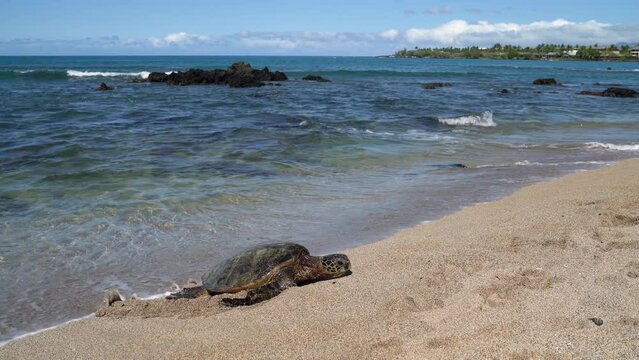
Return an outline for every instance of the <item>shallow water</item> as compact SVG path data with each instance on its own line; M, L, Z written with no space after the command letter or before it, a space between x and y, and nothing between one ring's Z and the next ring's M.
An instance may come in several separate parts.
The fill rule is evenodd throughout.
M471 203L496 199L522 186L639 154L639 100L578 96L576 91L602 89L614 83L639 90L639 64L631 63L394 59L309 57L0 57L0 289L0 341L92 312L106 288L119 287L124 293L144 296L167 291L174 282L183 283L239 249L259 243L290 240L306 245L315 253L325 253L381 239L399 228L442 216ZM237 60L286 72L291 80L280 85L245 90L214 86L171 87L164 84L131 83L131 76L145 76L148 72L225 67ZM532 86L533 79L554 76L564 87ZM421 89L421 82L448 81L454 86L432 90ZM298 79L312 73L331 79L332 83L305 82ZM93 91L103 81L116 88L112 92Z

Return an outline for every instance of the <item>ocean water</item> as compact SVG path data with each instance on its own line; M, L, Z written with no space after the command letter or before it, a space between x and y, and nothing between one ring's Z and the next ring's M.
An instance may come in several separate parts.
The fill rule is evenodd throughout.
M235 251L251 245L279 241L296 241L321 254L381 239L398 229L442 216L473 203L502 197L527 184L639 155L639 100L578 96L577 91L602 89L615 84L639 90L639 63L397 59L343 57L0 57L0 310L0 341L91 313L99 303L105 289L117 287L126 295L147 296L168 291L174 283L184 284ZM239 90L216 85L175 87L163 84L133 83L131 79L149 72L225 67L238 60L286 72L291 79L281 85ZM531 85L538 77L555 77L564 86L544 87ZM437 81L451 82L454 86L426 91L419 84ZM300 81L306 74L317 74L332 80L331 84ZM113 92L94 91L101 81L115 87Z

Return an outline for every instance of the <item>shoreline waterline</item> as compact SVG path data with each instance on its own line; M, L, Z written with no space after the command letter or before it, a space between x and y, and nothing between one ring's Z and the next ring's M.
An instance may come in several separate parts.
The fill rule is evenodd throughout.
M115 358L125 356L212 358L250 358L258 354L268 354L274 358L320 358L333 357L382 359L393 358L473 358L489 356L555 356L627 358L636 353L637 304L639 264L636 260L636 219L625 215L637 210L639 186L634 180L639 173L639 158L633 158L591 171L581 172L526 187L505 198L485 204L478 204L432 222L401 230L385 240L345 250L355 265L353 275L331 282L320 282L300 288L291 288L269 301L245 308L224 309L209 316L189 316L185 313L170 317L137 315L116 317L90 318L16 341L0 349L0 355L12 358L18 355L36 359L105 356ZM182 305L207 306L207 301L187 300ZM161 301L150 301L147 308L155 308Z
M346 251L355 249L360 247L379 242L384 241L398 233L409 230L416 227L428 224L449 216L460 212L467 208L479 205L489 204L510 197L514 194L519 192L528 187L540 184L549 183L557 180L566 177L582 172L588 172L612 166L624 161L633 160L631 159L625 159L614 162L584 162L590 165L594 164L598 166L593 169L576 169L568 173L556 177L544 179L540 181L526 184L498 197L484 201L467 204L449 213L445 213L436 218L414 222L406 227L394 230L390 235L373 241L358 245L353 248L335 249L341 251ZM14 338L0 342L0 348L20 339L36 335L46 331L53 330L70 323L84 320L90 318L95 317L95 313L91 313L77 318L68 320L56 325L51 326L31 332L19 335ZM141 297L137 296L134 291L131 295L126 294L129 297L124 297L125 302L127 299L148 300L155 300L160 299L170 294L170 291Z

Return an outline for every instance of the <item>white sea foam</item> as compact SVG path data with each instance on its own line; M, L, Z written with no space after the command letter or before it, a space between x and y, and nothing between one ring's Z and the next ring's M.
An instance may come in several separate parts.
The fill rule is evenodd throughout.
M471 115L452 118L438 118L439 122L445 124L454 126L458 125L465 126L472 126L493 127L497 125L493 120L493 113L490 111L485 111L480 115Z
M474 166L474 168L485 168L500 167L523 166L560 166L583 165L606 165L612 163L611 161L582 161L560 162L534 162L526 160L523 160L512 163L498 164L487 164Z
M172 292L169 291L170 292L166 292L143 297L138 296L135 294L132 295L132 298L139 300L149 300L160 299L165 298L171 294ZM174 292L176 292L181 290L178 285Z
M405 133L400 135L401 138L406 140L429 141L444 141L449 144L459 142L455 137L447 135L414 129L410 129Z
M67 75L73 77L105 77L128 76L135 76L143 78L147 78L151 72L146 71L136 72L107 72L87 71L67 70ZM170 74L171 72L166 73Z
M639 151L639 144L628 144L622 145L609 143L589 142L590 143L586 143L587 147L593 149L605 149L621 151Z

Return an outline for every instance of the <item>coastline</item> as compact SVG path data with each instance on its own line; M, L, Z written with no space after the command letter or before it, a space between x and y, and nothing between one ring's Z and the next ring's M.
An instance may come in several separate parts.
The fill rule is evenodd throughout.
M639 248L639 184L633 180L639 177L639 159L621 161L609 167L569 175L553 181L528 186L501 200L473 205L446 217L400 231L387 239L345 251L353 261L354 274L346 278L290 289L272 300L247 308L224 309L216 305L217 299L190 301L187 308L206 309L201 317L185 312L139 312L137 316L93 317L65 324L57 328L15 340L0 348L0 358L134 357L254 358L262 356L268 358L431 358L514 357L619 358L637 356L639 352L639 288L637 252ZM603 326L595 325L591 318L602 318Z
M525 58L515 58L511 59L499 57L486 57L476 58L454 57L431 57L409 56L381 55L378 55L377 58L409 59L436 59L440 60L444 59L467 60L503 60L526 61L547 61L570 62L577 62L581 61L586 62L618 63L635 63L639 62L639 58L634 58L622 60L616 59L601 59L597 60L587 59L561 58L552 58L548 59L538 58L529 59Z

